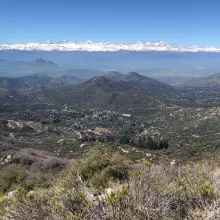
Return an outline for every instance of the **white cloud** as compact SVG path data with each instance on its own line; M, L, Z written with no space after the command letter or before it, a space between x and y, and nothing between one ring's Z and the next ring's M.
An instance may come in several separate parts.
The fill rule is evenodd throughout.
M121 51L160 51L181 52L220 52L220 48L211 47L189 46L181 46L168 43L162 41L156 42L138 42L134 44L107 43L87 41L88 42L77 42L63 41L56 43L52 43L48 40L47 43L42 43L44 44L38 43L16 44L0 44L0 50L17 50L30 51L34 50L45 51L85 51L98 52L102 51L105 52L110 51L108 52Z

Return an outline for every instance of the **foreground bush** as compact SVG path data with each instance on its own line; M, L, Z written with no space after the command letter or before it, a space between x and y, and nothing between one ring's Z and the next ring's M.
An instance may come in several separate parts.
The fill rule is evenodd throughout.
M5 219L21 220L30 219L64 220L62 219L107 220L131 220L135 219L140 220L144 219L149 220L211 220L220 219L220 196L219 192L220 186L219 180L220 174L220 170L213 161L177 166L172 166L164 164L154 165L147 163L144 166L139 164L138 169L129 172L127 160L119 155L112 152L96 150L91 152L80 162L66 171L66 175L61 174L61 179L56 182L52 188L43 191L39 190L33 194L21 189L12 202L5 200L1 202L0 210L4 210ZM111 189L103 189L111 186ZM112 184L116 181L116 185Z
M72 179L79 178L89 187L97 188L102 189L109 187L111 183L118 182L123 182L128 179L129 175L129 166L131 162L123 156L118 153L114 153L111 149L106 148L101 145L90 149L88 153L79 161L75 161L68 169L68 176L66 171L63 172L66 180L68 177Z
M3 194L9 191L10 190L14 190L16 189L16 185L20 185L20 184L24 183L25 180L27 175L25 168L19 165L9 165L9 166L2 170L1 169L0 178L0 193Z
M22 188L26 190L33 190L36 188L45 188L49 187L50 184L49 184L48 180L43 173L36 175L31 173L26 167L16 164L17 165L12 164L2 169L0 175L0 194L1 196L5 196L8 192L16 190L21 187Z

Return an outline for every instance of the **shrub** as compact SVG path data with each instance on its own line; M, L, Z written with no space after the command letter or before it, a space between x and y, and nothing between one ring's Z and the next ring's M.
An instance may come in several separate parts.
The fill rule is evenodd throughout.
M41 176L39 177L30 177L26 178L26 179L23 184L23 186L25 189L25 190L29 191L33 190L37 188L49 188L51 185L45 177Z
M214 194L214 190L213 188L210 181L207 181L201 184L198 184L196 187L196 191L197 189L198 194L205 198L214 196L215 192Z
M95 219L99 220L104 219L120 220L125 219L169 220L174 219L194 220L207 219L212 220L219 219L220 214L219 173L219 167L213 161L187 165L173 166L163 163L154 164L146 163L146 166L142 165L128 177L128 161L120 155L104 148L105 147L101 146L98 148L92 149L83 159L73 164L68 170L64 170L60 180L54 183L54 187L47 190L41 191L37 194L32 196L28 196L24 192L19 198L19 202L9 213L10 219L14 220L33 219L74 219L91 220ZM113 180L121 181L122 185L111 184L111 193L105 189Z
M44 151L36 150L29 148L31 149L21 149L14 157L13 161L20 164L25 165L31 166L31 170L34 172L42 171L50 169L61 168L68 164L69 162L69 160L65 158L62 158L58 157L51 153Z
M8 166L2 170L0 176L0 192L4 194L5 193L6 193L10 190L12 190L15 186L23 183L27 175L27 173L24 167L16 165L10 165Z
M76 161L70 166L68 175L71 178L76 178L80 177L88 186L92 186L96 188L107 188L111 182L119 181L122 182L128 179L129 167L130 161L125 157L106 148L102 146L98 146L100 147L95 147L90 150L83 158L78 161ZM66 173L64 173L65 177L66 179Z

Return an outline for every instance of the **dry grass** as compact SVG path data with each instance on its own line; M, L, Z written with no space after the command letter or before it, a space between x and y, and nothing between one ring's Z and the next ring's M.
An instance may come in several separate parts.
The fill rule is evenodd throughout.
M140 170L131 171L129 179L120 186L122 187L113 188L111 194L105 190L90 188L79 172L76 176L73 172L66 172L66 178L54 185L51 189L43 191L42 190L36 191L34 195L28 195L28 192L21 191L16 197L16 201L9 203L8 201L1 202L2 207L10 207L6 217L4 219L22 220L37 219L60 220L68 219L101 220L134 220L182 220L213 220L220 219L220 184L219 179L220 173L220 169L217 162L209 160L192 164L176 166L164 165L165 164L151 165L148 164L140 166ZM97 161L101 158L93 155L93 164L97 165ZM85 163L91 172L91 168L87 159ZM85 173L85 166L82 171Z

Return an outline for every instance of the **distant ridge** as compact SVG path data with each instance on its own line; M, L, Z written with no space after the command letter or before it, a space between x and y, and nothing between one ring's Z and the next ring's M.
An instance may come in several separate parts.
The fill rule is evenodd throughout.
M3 59L0 59L0 67L11 68L16 67L20 67L21 69L21 67L25 68L32 67L41 67L54 68L58 68L56 69L60 68L59 66L54 63L55 62L45 60L41 58L38 58L32 61L11 61Z
M10 61L8 60L0 59L0 76L11 77L16 77L20 76L29 75L36 73L41 73L49 71L57 71L62 69L57 65L54 62L45 60L40 58L35 59L37 60L29 61Z
M182 83L181 87L204 88L217 89L215 88L220 89L220 73L216 74L215 74L208 77L201 77L195 78L191 80L189 80L183 84Z

